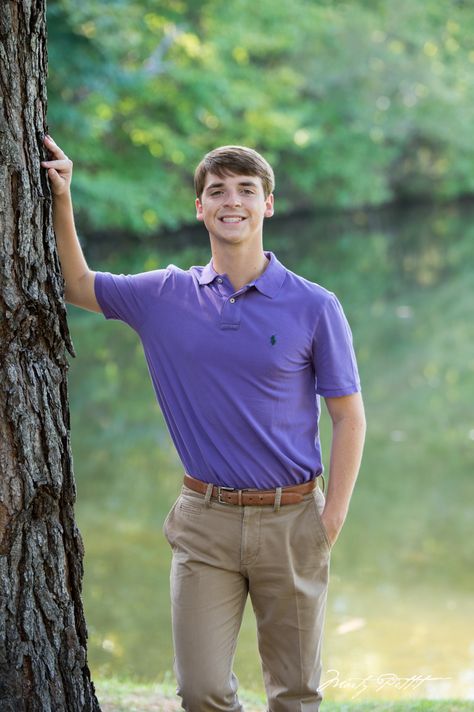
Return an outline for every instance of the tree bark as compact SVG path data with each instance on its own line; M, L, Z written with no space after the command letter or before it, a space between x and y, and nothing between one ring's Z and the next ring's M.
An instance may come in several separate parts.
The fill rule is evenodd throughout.
M2 254L0 262L0 579L0 712L59 712L100 711L87 663L86 650L87 632L81 597L83 570L83 543L74 519L75 487L71 456L67 379L67 351L74 356L66 319L62 279L52 226L50 190L40 162L44 155L42 140L46 125L46 88L47 64L45 0L2 0L0 15L0 231Z

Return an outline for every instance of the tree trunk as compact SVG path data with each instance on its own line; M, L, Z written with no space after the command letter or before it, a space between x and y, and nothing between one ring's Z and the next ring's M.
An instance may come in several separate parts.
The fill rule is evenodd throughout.
M51 198L44 170L39 166L43 155L42 137L46 126L46 86L47 66L45 0L2 0L0 21L0 238L2 245L0 265L0 581L0 712L67 712L100 711L86 659L87 631L81 601L83 545L74 517L75 488L70 444L66 349L74 356L66 320L62 278L52 229Z

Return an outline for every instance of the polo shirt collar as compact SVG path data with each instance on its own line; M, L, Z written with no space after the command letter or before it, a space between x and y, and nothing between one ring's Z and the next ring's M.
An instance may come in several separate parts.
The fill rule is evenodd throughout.
M282 286L285 279L287 270L284 266L276 257L273 252L265 252L265 254L269 260L269 264L264 272L254 283L256 288L265 295L271 298L275 297Z
M201 273L198 279L200 285L206 285L212 282L219 274L214 270L212 263L212 258L211 261L203 268Z
M282 285L286 275L286 269L280 261L276 257L273 252L265 251L265 254L269 260L269 264L261 276L249 284L254 286L263 294L271 298L275 297ZM211 258L209 263L204 267L198 280L200 285L207 285L214 281L216 277L220 276L214 269Z

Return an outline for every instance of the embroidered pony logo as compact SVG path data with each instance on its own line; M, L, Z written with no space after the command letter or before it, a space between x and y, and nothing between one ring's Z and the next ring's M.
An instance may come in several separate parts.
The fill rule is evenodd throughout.
M276 335L272 335L270 338L270 341L273 347L276 343Z

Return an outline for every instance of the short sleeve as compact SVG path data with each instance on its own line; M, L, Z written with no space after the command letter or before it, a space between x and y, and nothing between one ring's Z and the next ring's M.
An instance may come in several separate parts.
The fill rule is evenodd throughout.
M161 269L133 275L115 274L107 272L95 272L94 288L96 297L106 319L115 319L123 321L137 331L143 323L155 299L158 298L169 275L169 269Z
M324 307L315 329L312 348L316 382L316 393L324 397L338 397L351 394L360 391L360 380L353 345L352 334L341 305L334 294L330 294L329 298Z

